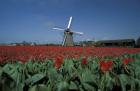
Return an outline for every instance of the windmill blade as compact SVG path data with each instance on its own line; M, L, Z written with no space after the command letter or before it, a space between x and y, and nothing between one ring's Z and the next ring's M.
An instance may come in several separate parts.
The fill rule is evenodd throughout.
M57 30L64 31L65 29L55 27L51 29Z
M69 20L69 22L67 28L69 29L71 25L72 19L72 15Z
M81 32L71 31L76 34L83 35L85 33Z

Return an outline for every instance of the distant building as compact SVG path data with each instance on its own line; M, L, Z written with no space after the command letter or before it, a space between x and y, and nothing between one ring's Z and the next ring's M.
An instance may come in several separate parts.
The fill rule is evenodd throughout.
M140 36L137 40L137 46L140 47Z
M88 41L79 41L81 42L74 44L77 46L94 46L95 41L90 40Z
M107 47L135 47L135 40L133 39L120 39L116 40L103 40L96 42L96 46Z

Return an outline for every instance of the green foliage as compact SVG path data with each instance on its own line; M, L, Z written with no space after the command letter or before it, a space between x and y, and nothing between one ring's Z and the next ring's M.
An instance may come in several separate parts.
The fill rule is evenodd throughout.
M34 86L29 89L29 91L49 91L46 86L47 85L42 84L38 84Z
M13 63L9 63L0 66L0 91L114 91L114 87L121 88L119 91L139 91L140 89L140 66L139 68L140 62L140 54L136 54L134 55L127 55L120 57L112 59L110 58L105 58L105 60L112 60L114 64L112 69L106 72L101 71L99 63L100 59L96 58L89 58L87 64L83 65L84 64L81 64L82 59L64 59L63 63L59 69L54 68L54 62L52 61L47 60L43 62L35 61L31 61L31 60L24 64L23 64L19 62ZM127 65L123 65L122 59L124 58L134 58L133 62L132 62Z

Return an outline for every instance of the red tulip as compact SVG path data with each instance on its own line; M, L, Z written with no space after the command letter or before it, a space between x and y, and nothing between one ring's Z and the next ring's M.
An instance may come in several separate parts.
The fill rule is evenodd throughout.
M1 56L0 58L0 62L1 64L3 60Z
M111 61L106 62L104 61L100 61L99 64L100 64L100 68L102 72L106 72L110 70L112 68L113 64L113 62Z
M123 65L126 65L133 61L133 59L129 58L124 58L123 61Z
M56 69L59 69L60 68L63 61L63 57L61 56L57 56L55 59L55 64L54 65Z
M26 63L28 59L25 58L25 56L19 56L19 60L24 64Z
M82 65L86 65L87 63L87 58L85 56L82 60Z

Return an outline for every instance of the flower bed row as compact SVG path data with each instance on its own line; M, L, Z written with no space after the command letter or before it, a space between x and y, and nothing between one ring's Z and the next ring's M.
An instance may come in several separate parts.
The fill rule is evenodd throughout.
M51 60L55 59L56 56L60 55L66 58L79 58L84 56L87 57L96 57L103 58L107 56L112 57L117 57L126 54L134 54L140 52L140 48L106 48L90 47L69 47L53 46L0 46L0 63L2 63L7 61L11 61L15 62L15 61L19 60L23 62L25 62L30 59L31 60L38 60L43 61L47 59L50 60L51 58Z

